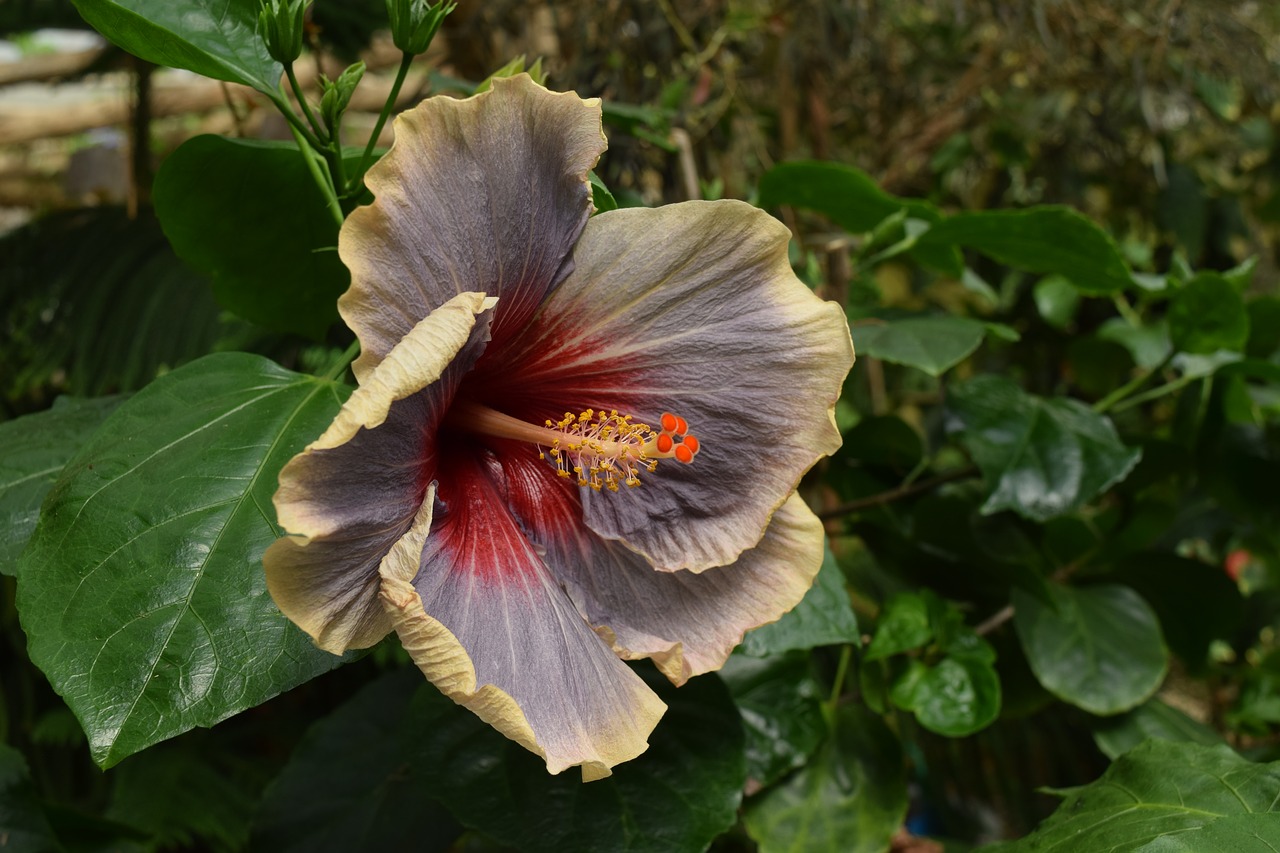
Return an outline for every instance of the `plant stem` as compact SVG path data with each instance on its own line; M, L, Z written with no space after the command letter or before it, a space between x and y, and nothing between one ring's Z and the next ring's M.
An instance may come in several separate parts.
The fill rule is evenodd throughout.
M360 342L356 339L347 349L330 367L326 372L322 378L326 381L336 381L360 352Z
M842 647L830 696L824 706L824 715L827 719L828 725L834 727L839 700L852 656L853 648L851 644L847 644Z
M293 92L307 120L315 132L316 137L320 140L322 144L328 141L328 135L324 127L316 118L297 79L292 63L288 63L285 67L286 76Z
M894 502L920 493L929 491L943 484L968 477L977 473L977 467L968 466L916 483L907 483L881 493L864 498L857 499L817 513L818 517L823 520L833 519L855 512Z
M1129 382L1113 391L1101 400L1093 405L1093 411L1099 414L1105 413L1118 403L1131 395L1149 380L1152 376L1156 376L1168 366L1174 357L1174 353L1172 349L1157 366L1133 378Z
M291 130L298 145L301 154L314 181L325 197L327 206L340 228L346 218L341 208L331 176L327 170L321 168L316 159L317 155L315 151L303 138L299 130L291 125Z
M296 138L301 137L307 144L311 148L318 150L325 148L325 143L321 142L311 130L296 114L283 95L278 93L270 96L273 103L289 125Z
M371 164L370 160L387 119L393 110L406 77L415 56L406 52L404 53L389 95L380 113L377 121L371 133L360 161L353 175L351 184L348 188L349 192L353 192Z
M1207 377L1201 376L1184 376L1177 379L1156 387L1145 392L1134 396L1116 405L1115 411L1123 411L1177 391L1195 381Z

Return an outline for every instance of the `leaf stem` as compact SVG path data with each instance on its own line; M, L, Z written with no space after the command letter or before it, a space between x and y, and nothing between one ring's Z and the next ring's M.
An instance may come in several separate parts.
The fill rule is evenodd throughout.
M1115 412L1123 411L1177 391L1197 380L1207 378L1201 374L1181 377L1137 395L1131 397L1115 406Z
M825 717L830 728L834 728L838 703L843 691L843 687L852 656L853 648L852 644L845 644L841 649L840 657L838 661L837 668L830 695L823 708Z
M273 103L289 125L296 138L300 135L306 142L309 147L318 150L324 148L324 143L320 141L307 125L297 116L282 93L278 92L268 95Z
M360 343L358 339L353 341L340 357L331 365L322 378L326 381L336 381L360 352Z
M298 145L301 154L314 181L325 198L327 206L340 228L346 218L341 208L331 176L327 169L322 169L317 160L317 155L314 149L306 143L299 130L291 125L291 130Z
M1163 371L1171 362L1175 354L1172 348L1161 362L1150 370L1142 373L1132 379L1124 385L1114 390L1104 398L1093 405L1093 411L1099 414L1104 414L1121 401L1129 397L1150 379Z
M328 142L328 135L323 126L317 119L308 102L294 71L293 63L287 63L285 67L285 72L291 88L307 120L313 129L318 140L323 144Z
M348 191L354 191L371 164L370 160L387 119L393 110L410 67L415 57L409 52L404 53L389 95L380 113L377 121L369 137L367 144L360 161L353 175Z
M892 489L864 498L853 500L816 513L820 519L827 520L890 503L928 491L946 483L966 478L977 473L978 469L973 466L966 466L917 483L906 482Z

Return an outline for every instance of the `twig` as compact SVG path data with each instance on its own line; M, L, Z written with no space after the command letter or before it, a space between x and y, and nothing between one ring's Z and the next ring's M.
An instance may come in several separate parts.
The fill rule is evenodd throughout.
M845 515L898 501L921 493L930 491L946 483L967 478L977 473L977 467L969 466L951 471L916 483L900 486L878 494L844 503L817 513L818 517L823 520L835 519Z

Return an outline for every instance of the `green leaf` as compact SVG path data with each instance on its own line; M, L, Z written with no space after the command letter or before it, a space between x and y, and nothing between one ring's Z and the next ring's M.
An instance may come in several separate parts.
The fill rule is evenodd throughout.
M229 353L209 356L162 377L119 407L70 462L46 499L37 529L20 561L17 603L32 659L71 707L88 735L93 759L106 768L142 748L196 726L209 726L341 664L342 659L323 653L279 613L267 592L259 559L277 535L271 504L279 468L327 426L342 403L343 386L287 371L259 356Z
M865 653L864 661L869 662L921 647L933 638L933 630L930 623L927 601L920 595L912 592L897 594L886 603L877 624L875 633Z
M986 374L951 389L948 402L962 432L960 438L987 480L989 495L981 510L986 514L1008 509L1038 522L1079 509L1097 495L1124 478L1140 459L1141 451L1121 444L1110 421L1074 399L1030 396L1009 379Z
M411 701L424 684L416 667L394 671L364 687L336 711L310 728L285 768L264 793L253 832L251 849L315 853L355 851L406 850L443 853L451 848L463 829L434 798L419 761L431 761L430 755L416 755L423 733L415 729Z
M1116 317L1108 320L1099 327L1097 334L1098 338L1115 342L1126 348L1137 366L1150 370L1163 363L1172 350L1167 323L1163 319L1145 326L1133 326L1124 318Z
M897 738L879 717L858 706L845 706L839 711L833 736L822 747L813 761L781 784L771 788L750 802L745 818L748 833L758 842L761 853L816 851L827 853L882 853L906 817L907 795L903 756Z
M1280 347L1280 298L1273 296L1260 296L1250 300L1246 305L1250 331L1247 353L1251 358L1264 359L1270 358Z
M805 652L793 652L788 654L765 658L753 658L740 654L732 655L718 674L728 686L740 712L746 737L747 776L762 788L771 785L788 772L805 764L822 741L826 728L820 706L823 690L813 673L813 662Z
M1060 275L1047 275L1035 284L1033 293L1038 313L1050 326L1062 330L1071 325L1078 309L1081 298L1079 290L1065 277Z
M1273 816L1280 807L1280 762L1253 765L1227 747L1149 740L1117 759L1097 782L1071 790L1062 804L1032 835L1020 840L983 849L992 853L1019 853L1035 851L1088 851L1092 853L1231 853L1280 849L1280 820Z
M1102 585L1080 588L1050 584L1051 606L1018 589L1013 589L1014 625L1030 666L1041 684L1058 698L1098 715L1111 715L1127 710L1148 699L1160 686L1167 671L1167 653L1157 617L1145 600L1130 588L1117 585Z
M612 776L584 785L576 771L549 778L542 760L505 738L425 683L415 697L410 719L416 735L415 748L405 759L421 770L430 789L462 823L521 850L560 853L599 851L671 853L675 851L701 851L735 822L746 777L743 736L738 713L723 683L714 676L700 676L676 690L649 665L638 670L669 707L642 756L613 768Z
M974 319L952 316L933 316L879 321L873 324L854 325L851 329L856 351L860 356L867 356L920 369L936 377L953 367L977 349L987 333L987 325Z
M1167 317L1173 346L1183 353L1206 354L1222 350L1243 350L1249 335L1249 318L1242 298L1236 288L1218 273L1202 272L1172 294Z
M293 332L319 339L338 318L336 300L349 285L349 275L336 252L338 228L297 147L291 143L236 139L203 134L187 141L165 160L155 180L154 201L158 217L177 254L194 268L211 276L215 297L222 306L247 319L275 331Z
M0 743L0 849L32 853L58 853L64 849L58 841L41 805L30 776L30 772L23 754L8 745Z
M1109 758L1114 760L1140 743L1149 739L1195 743L1210 746L1222 744L1222 737L1211 728L1190 718L1185 714L1158 700L1153 699L1134 709L1118 716L1100 720L1093 730L1094 738L1100 750Z
M590 184L593 204L595 208L595 213L601 213L617 209L618 203L612 194L595 172L591 171L588 176Z
M890 696L894 704L915 714L918 722L928 730L949 737L963 737L983 729L995 720L1001 707L1001 691L999 678L990 662L969 658L946 657L932 667L913 660L905 674L890 687Z
M872 231L884 220L903 210L909 218L936 224L942 217L936 208L925 202L892 196L879 187L867 174L853 167L835 163L812 161L797 161L777 165L764 174L759 184L759 205L764 208L788 205L817 211L848 232L861 234ZM910 253L920 262L936 270L958 278L963 273L963 264L957 251L950 245L926 245L920 240Z
M58 399L50 410L22 417L0 424L0 574L14 575L18 558L36 526L40 505L65 464L91 434L120 402L120 398L82 399L63 397Z
M270 95L277 91L283 68L271 58L264 43L256 33L259 0L72 0L87 23L126 51L155 64L185 69L216 79L244 84Z
M1011 267L1034 273L1062 275L1085 294L1110 294L1133 286L1132 276L1113 240L1090 219L1071 209L1063 207L1044 206L1020 210L983 211L959 213L935 225L920 238L920 247L957 245L973 249Z
M843 574L828 545L824 551L823 562L813 586L798 605L776 622L756 629L748 633L740 647L741 652L750 656L763 657L800 649L807 649L819 646L860 642L857 620L851 605Z

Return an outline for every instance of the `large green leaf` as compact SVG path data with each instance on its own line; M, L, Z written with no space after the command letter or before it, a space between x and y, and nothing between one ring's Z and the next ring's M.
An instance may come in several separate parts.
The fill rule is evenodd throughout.
M985 324L973 319L954 316L928 316L886 320L865 324L855 324L851 329L856 351L861 356L867 356L917 368L936 377L953 367L977 349L984 339L987 328Z
M25 853L58 853L64 849L58 841L41 805L31 779L26 761L19 751L0 742L0 849Z
M1144 599L1131 589L1117 585L1101 585L1081 588L1050 584L1051 605L1018 589L1013 589L1014 625L1030 666L1041 684L1058 698L1098 715L1111 715L1127 710L1148 699L1161 685L1167 670L1167 653L1156 616Z
M814 584L798 605L776 622L749 632L740 647L741 653L759 657L779 654L792 650L812 648L818 646L860 642L860 636L856 617L852 609L843 574L828 545L824 551L824 559Z
M18 557L36 526L40 505L65 464L76 452L82 444L120 402L120 398L82 399L64 397L58 399L50 410L0 424L0 574L14 575Z
M424 684L419 670L408 668L390 673L364 688L328 717L313 726L296 749L289 764L264 793L253 833L253 849L315 853L356 851L411 850L429 853L448 850L463 830L435 799L421 769L432 757L419 753L423 733L415 727L410 702Z
M1029 395L1009 379L986 374L952 388L948 402L962 431L960 439L984 474L990 492L982 509L986 514L1008 509L1038 522L1076 510L1127 475L1141 457L1141 451L1122 445L1110 421L1077 401L1066 398L1043 398Z
M923 201L895 197L884 191L865 173L851 166L821 161L794 161L775 166L762 176L759 187L759 204L765 208L788 205L817 211L851 233L868 233L889 217L904 212L909 218L936 224L942 217L936 208ZM953 246L928 244L920 240L910 252L919 262L958 278L963 270L962 260Z
M813 674L813 662L809 654L799 651L767 658L754 658L741 654L733 654L719 673L727 684L740 711L746 736L746 754L748 777L761 787L771 785L787 772L803 765L821 742L826 731L820 705L824 690Z
M1036 853L1088 851L1092 853L1240 853L1280 849L1280 797L1280 762L1254 765L1225 746L1215 747L1151 739L1118 758L1098 781L1070 791L1062 804L1033 834L1019 841L983 848L990 853Z
M1094 728L1094 739L1100 750L1109 758L1113 760L1145 740L1154 739L1181 742L1189 742L1212 746L1223 743L1221 735L1211 728L1189 717L1180 711L1156 699L1153 699L1119 716L1102 719Z
M907 810L907 792L902 752L896 737L879 717L858 706L845 706L838 714L835 731L810 763L781 784L766 791L749 804L745 819L748 832L759 844L761 853L813 851L817 853L879 853L888 849L891 838L901 826Z
M19 564L18 607L32 658L75 713L87 733L93 758L103 766L194 726L209 726L340 664L342 660L315 649L308 638L281 615L266 591L260 555L277 535L271 504L279 468L329 423L342 402L343 386L287 371L261 357L229 353L206 357L159 379L117 409L68 464L45 502L37 529Z
M973 249L1011 267L1035 273L1062 275L1084 293L1107 294L1126 289L1133 284L1132 276L1113 240L1090 219L1066 207L1043 206L1028 209L967 212L954 215L935 225L920 238L920 248L958 245Z
M336 298L347 288L350 276L336 253L338 228L297 147L290 143L234 139L204 134L188 140L166 159L156 177L154 196L157 215L176 252L194 268L211 276L217 302L236 314L275 331L295 332L319 339L337 318Z
M277 91L283 68L272 59L256 30L260 0L72 0L87 23L114 43L141 58L160 65L186 69L208 77L247 85L268 94Z
M576 770L549 778L543 761L502 736L425 683L416 695L410 719L416 738L409 759L436 797L463 823L521 851L564 853L592 851L671 853L702 850L735 822L746 775L740 717L723 683L714 676L700 676L677 690L647 665L639 670L669 709L651 736L646 753L613 769L611 777L584 785Z
M1197 354L1207 354L1222 350L1243 350L1249 335L1249 318L1244 302L1236 287L1218 273L1202 272L1174 292L1171 298L1167 317L1171 339L1175 348L1182 352Z

